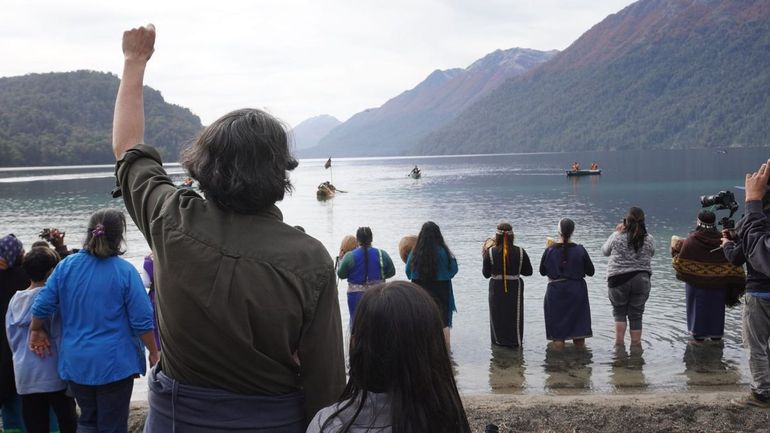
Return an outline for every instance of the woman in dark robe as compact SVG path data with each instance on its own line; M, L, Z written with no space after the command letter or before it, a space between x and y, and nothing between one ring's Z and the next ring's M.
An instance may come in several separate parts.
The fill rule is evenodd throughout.
M484 251L483 258L483 274L485 278L490 278L489 289L490 330L492 343L501 346L518 347L522 345L523 329L523 294L524 284L520 276L532 276L533 270L529 257L524 249L514 244L514 234L510 223L502 223L497 226L495 245Z
M595 270L589 255L582 245L571 242L571 237L574 231L575 225L572 220L565 218L559 222L559 229L560 241L548 247L542 257L540 265L540 273L549 279L544 301L545 322L547 339L553 341L554 348L563 348L565 340L572 340L576 347L582 347L585 343L585 339L592 336L590 307L585 276L593 276Z
M715 213L704 209L699 214L695 229L681 244L672 242L673 265L677 278L685 283L688 331L697 343L708 338L719 340L724 336L725 305L737 306L739 295L743 293L745 285L745 274L742 267L732 265L726 258L721 246L721 233L717 230Z

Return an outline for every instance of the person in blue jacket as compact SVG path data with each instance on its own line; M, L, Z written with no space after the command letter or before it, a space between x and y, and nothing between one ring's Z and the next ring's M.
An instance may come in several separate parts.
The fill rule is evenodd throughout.
M337 274L339 278L348 280L348 290L347 295L350 321L352 325L358 303L368 288L385 283L386 279L395 276L395 267L388 253L380 249L372 247L373 234L369 227L358 227L356 237L359 247L345 254L339 264Z
M444 329L444 337L448 348L450 340L449 328L451 324L451 315L455 308L451 280L458 272L457 261L446 244L438 225L431 221L424 223L418 236L416 245L407 258L405 272L408 279L425 289L436 302L440 312Z
M149 361L151 366L158 362L159 353L154 341L152 308L138 272L133 265L118 256L123 253L124 235L126 223L122 212L115 209L101 209L91 216L83 249L61 261L35 299L32 309L33 318L30 327L30 349L41 356L47 355L52 345L43 327L45 320L57 312L61 318L62 334L58 365L59 374L69 385L81 410L77 431L127 433L129 406L135 376L145 373L144 344L149 350Z

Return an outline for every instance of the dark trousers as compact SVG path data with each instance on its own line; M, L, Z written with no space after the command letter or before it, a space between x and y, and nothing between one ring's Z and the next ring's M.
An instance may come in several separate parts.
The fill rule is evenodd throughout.
M134 381L133 376L125 379L102 385L93 386L77 384L73 382L68 382L82 412L78 421L78 433L128 433L128 423L129 407Z
M60 433L75 433L77 425L77 417L74 399L66 395L65 390L55 392L30 394L21 396L22 406L22 413L25 425L28 433L48 433L50 424L49 414L52 409L58 421L59 429Z

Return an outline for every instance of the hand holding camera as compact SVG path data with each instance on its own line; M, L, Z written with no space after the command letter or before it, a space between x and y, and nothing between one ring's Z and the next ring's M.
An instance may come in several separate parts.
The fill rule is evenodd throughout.
M56 228L47 228L40 231L39 237L45 240L50 243L56 248L63 246L64 242L65 232L60 230Z

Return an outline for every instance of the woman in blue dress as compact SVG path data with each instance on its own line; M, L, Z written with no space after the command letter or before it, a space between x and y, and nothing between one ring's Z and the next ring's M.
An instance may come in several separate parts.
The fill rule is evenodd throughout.
M549 279L544 301L545 322L547 339L553 341L554 348L563 348L566 340L572 340L576 347L582 347L585 343L585 338L592 337L591 318L587 287L585 276L593 276L595 272L594 266L586 250L582 245L571 242L571 237L576 226L572 220L565 218L559 222L559 231L560 241L548 247L542 257L540 265L540 273Z

